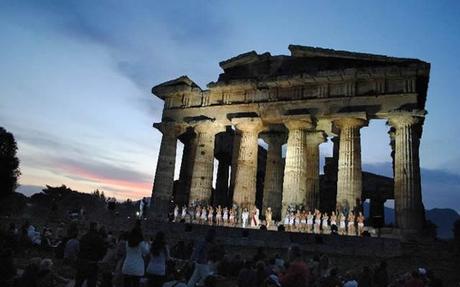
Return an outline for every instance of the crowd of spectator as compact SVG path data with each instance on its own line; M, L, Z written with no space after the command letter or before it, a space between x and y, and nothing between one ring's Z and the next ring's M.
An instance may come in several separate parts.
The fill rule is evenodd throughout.
M257 287L273 286L294 287L312 286L316 287L389 286L442 286L442 281L429 270L421 267L413 272L390 276L387 270L387 263L383 261L374 266L365 266L359 269L342 270L325 255L305 256L300 246L293 245L283 254L270 254L263 248L259 248L254 256L243 255L237 252L229 252L216 240L215 231L211 227L203 238L194 242L174 241L158 230L153 238L147 238L142 230L141 221L137 221L131 230L114 235L103 226L93 222L84 230L75 223L67 225L61 224L54 228L42 227L40 231L26 221L19 229L15 224L1 230L0 239L0 286L33 287L75 286L100 287L162 286L166 287L221 286ZM64 276L58 271L65 266L72 271L71 276ZM18 266L16 258L26 258L24 266ZM34 250L40 250L45 256L34 256Z

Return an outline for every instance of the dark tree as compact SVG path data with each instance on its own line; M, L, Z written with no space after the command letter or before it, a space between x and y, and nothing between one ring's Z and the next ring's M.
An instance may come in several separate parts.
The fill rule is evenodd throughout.
M14 137L11 133L6 131L3 127L0 127L0 197L4 197L10 194L14 193L17 186L18 179L20 175L19 164L19 160L16 155L17 149L17 144Z
M453 226L454 240L460 248L460 219L459 219L455 221Z

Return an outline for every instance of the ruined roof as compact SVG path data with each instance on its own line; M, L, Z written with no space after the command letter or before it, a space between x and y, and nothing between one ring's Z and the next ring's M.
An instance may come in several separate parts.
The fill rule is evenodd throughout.
M305 74L315 74L322 71L337 70L355 68L384 67L393 66L404 67L422 65L429 67L429 64L417 59L401 58L370 54L336 50L305 46L293 45L289 45L290 55L277 55L273 56L269 53L258 54L254 51L242 54L224 61L220 62L220 66L224 71L218 78L217 84L235 80L254 80L258 81L272 79L282 76Z
M172 91L172 90L177 91L190 91L196 89L200 91L202 89L187 76L185 75L180 77L173 80L168 81L155 86L152 89L152 93L160 97L160 98L164 98L164 93L168 93Z

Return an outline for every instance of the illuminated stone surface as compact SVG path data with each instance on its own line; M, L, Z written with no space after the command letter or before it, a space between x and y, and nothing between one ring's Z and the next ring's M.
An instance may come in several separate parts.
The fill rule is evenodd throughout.
M187 202L196 201L207 203L211 200L213 179L214 157L222 162L214 202L250 206L257 204L260 209L272 204L273 214L279 214L290 205L305 205L310 209L320 206L333 206L353 210L363 195L361 160L360 128L375 119L389 119L394 135L394 154L395 200L397 223L402 229L421 229L423 212L421 196L418 148L427 93L430 65L419 60L300 46L289 45L290 55L273 56L268 53L249 52L219 63L223 71L217 81L207 84L208 89L203 90L186 76L155 86L151 91L165 102L162 118L163 122L176 123L194 131L196 149L191 157L194 146L186 146L184 169L191 169L189 177L190 187L179 185L191 190ZM325 137L340 138L335 158L326 161L332 169L338 169L336 202L317 202L321 194L318 182L319 145L324 141ZM154 189L154 199L164 202L170 197L174 171L175 140L180 134L175 133L162 138ZM279 132L280 125L288 136L284 170L280 153L280 145L268 138L268 154L264 180L257 180L258 173L259 133L266 139L266 134ZM215 135L226 130L229 136L215 146ZM256 190L261 190L257 182L265 185L262 198L256 195ZM406 118L416 118L418 122L412 122ZM190 192L186 189L182 194L186 196ZM221 148L225 144L232 148Z

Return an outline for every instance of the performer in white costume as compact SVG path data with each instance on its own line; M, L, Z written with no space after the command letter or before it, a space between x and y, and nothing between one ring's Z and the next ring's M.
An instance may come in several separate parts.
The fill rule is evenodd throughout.
M246 227L248 223L249 215L249 211L245 208L242 213L241 220L242 218L242 227L245 228L246 228Z
M310 233L312 232L313 222L314 217L312 213L310 212L312 211L308 211L307 218L307 232Z
M272 214L271 207L268 207L265 213L266 223L267 230L269 228L272 222Z
M326 234L327 233L329 232L329 228L328 221L329 218L327 213L324 213L323 217L322 218L322 233Z
M179 213L179 208L177 204L176 203L174 210L174 217L173 222L177 222Z

